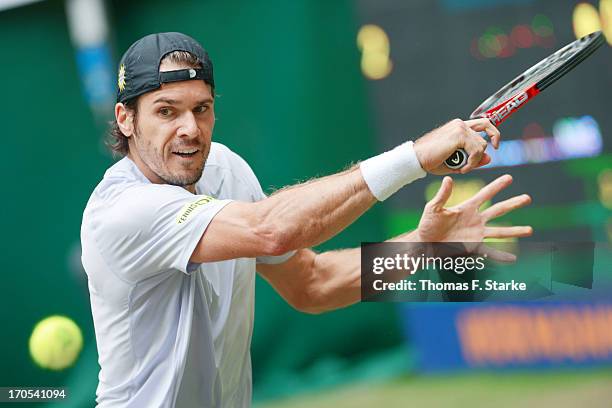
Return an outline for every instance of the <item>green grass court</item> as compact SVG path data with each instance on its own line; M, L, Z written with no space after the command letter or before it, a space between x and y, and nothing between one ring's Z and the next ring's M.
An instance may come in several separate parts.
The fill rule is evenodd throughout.
M309 394L268 403L257 404L257 408L305 408L309 407L324 408L397 408L401 407L438 408L492 408L538 407L571 408L612 408L612 370L607 370L552 372L459 375L453 376L419 377L411 376L383 383L360 383L314 394Z

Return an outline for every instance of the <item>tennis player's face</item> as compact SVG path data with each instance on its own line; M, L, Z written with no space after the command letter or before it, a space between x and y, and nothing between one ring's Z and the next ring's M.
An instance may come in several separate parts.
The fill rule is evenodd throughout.
M214 100L209 86L201 80L191 80L165 84L158 90L144 94L139 98L136 125L130 146L130 156L152 182L182 186L193 192L195 191L194 184L200 179L210 150L212 133L215 121L214 110ZM163 62L159 71L168 71L189 68L184 66Z

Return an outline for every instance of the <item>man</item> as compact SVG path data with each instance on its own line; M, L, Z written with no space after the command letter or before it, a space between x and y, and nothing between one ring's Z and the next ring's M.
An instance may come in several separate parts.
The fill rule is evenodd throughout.
M360 301L360 249L319 253L307 249L336 235L372 206L427 172L441 174L448 172L442 161L461 147L471 155L463 173L488 162L486 143L476 132L486 131L497 148L500 135L488 120L453 121L423 136L343 172L284 189L267 198L247 163L226 147L210 141L215 123L213 66L207 54L195 40L178 32L145 36L128 49L120 62L113 149L127 156L111 167L93 192L84 213L82 227L83 264L87 272L100 364L97 403L102 407L245 407L251 404L251 366L249 350L253 324L255 271L259 272L293 307L311 314L342 307ZM445 178L435 198L427 204L418 229L394 239L398 241L481 241L486 237L517 237L531 234L530 227L486 227L487 220L529 203L529 196L517 196L479 212L478 207L508 185L512 179L505 175L482 189L474 198L454 208L443 208L452 191L452 179Z

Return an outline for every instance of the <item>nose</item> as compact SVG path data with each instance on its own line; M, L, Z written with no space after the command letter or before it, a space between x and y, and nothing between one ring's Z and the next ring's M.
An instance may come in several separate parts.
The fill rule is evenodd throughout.
M192 111L188 111L182 115L181 122L180 126L178 130L178 137L193 138L198 137L200 132L196 119Z

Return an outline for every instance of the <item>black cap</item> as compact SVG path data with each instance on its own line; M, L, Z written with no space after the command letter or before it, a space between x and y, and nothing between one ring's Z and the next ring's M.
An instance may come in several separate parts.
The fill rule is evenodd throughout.
M117 101L123 103L135 97L160 88L162 83L189 80L200 79L207 83L214 91L213 66L208 54L196 40L184 34L176 32L167 32L148 35L133 43L124 54L119 64ZM185 69L159 73L160 63L164 56L175 51L186 51L196 56L202 65L202 69Z

